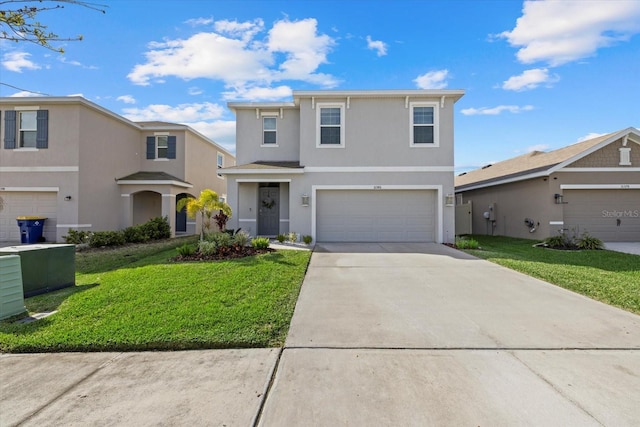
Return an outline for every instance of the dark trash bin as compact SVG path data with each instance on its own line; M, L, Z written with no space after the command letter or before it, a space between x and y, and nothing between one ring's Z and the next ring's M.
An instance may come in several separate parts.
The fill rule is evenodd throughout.
M16 218L20 230L21 244L32 244L44 241L43 234L43 229L46 217L28 216L21 216Z

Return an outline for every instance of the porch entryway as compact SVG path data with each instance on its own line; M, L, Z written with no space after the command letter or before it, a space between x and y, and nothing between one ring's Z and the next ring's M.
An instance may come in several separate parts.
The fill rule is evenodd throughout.
M263 183L259 185L258 198L258 235L265 236L275 236L279 234L280 226L280 183Z

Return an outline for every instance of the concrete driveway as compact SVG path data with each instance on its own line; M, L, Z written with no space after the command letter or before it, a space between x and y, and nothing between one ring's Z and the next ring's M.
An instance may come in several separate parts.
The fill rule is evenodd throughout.
M637 425L640 412L640 317L464 254L442 245L370 244L327 244L316 247L300 296L286 344L260 420L261 425Z
M99 425L107 426L196 425L237 426L447 426L451 425L486 426L540 425L549 426L638 426L640 409L640 316L633 315L440 245L375 244L317 246L307 272L284 349L256 349L171 352L0 355L0 426Z

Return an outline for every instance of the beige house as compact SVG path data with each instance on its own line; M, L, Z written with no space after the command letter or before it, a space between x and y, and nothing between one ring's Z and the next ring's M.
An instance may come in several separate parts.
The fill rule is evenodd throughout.
M40 97L18 98L0 98L0 132L2 144L0 148L0 243L21 241L15 217L26 215L47 217L43 234L47 241L60 241L70 228L89 231L116 230L139 224L157 216L167 216L173 233L196 233L197 223L187 220L185 213L176 213L176 204L181 198L198 195L203 188L210 188L222 195L226 192L226 179L218 172L221 168L234 165L234 155L188 126L161 122L132 122L81 97Z
M454 131L453 127L454 103L465 94L460 90L413 90L377 91L293 91L293 102L273 103L229 103L229 108L235 112L237 133L236 152L238 166L223 169L228 181L228 201L235 214L228 226L243 229L254 235L274 236L280 233L294 232L300 235L309 235L319 242L448 242L454 239L453 174Z
M579 234L586 232L605 241L640 241L640 131L634 127L575 144L550 152L536 151L459 175L455 179L458 207L463 214L457 221L466 222L464 215L471 214L472 233L477 234L502 235L525 238L542 239L564 231Z

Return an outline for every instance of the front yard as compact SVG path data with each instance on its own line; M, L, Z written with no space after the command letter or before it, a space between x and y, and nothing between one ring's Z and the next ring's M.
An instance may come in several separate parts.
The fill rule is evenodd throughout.
M609 251L566 251L532 247L537 241L494 236L473 236L479 243L482 250L465 250L465 252L573 291L634 313L640 314L640 256Z
M175 247L184 244L184 239L116 249L76 253L76 286L24 300L30 313L58 310L54 315L24 325L13 321L0 321L0 352L116 351L196 349L201 348L276 347L283 345L300 288L310 257L310 252L288 250L228 261L193 263L177 263L169 261L177 254Z

